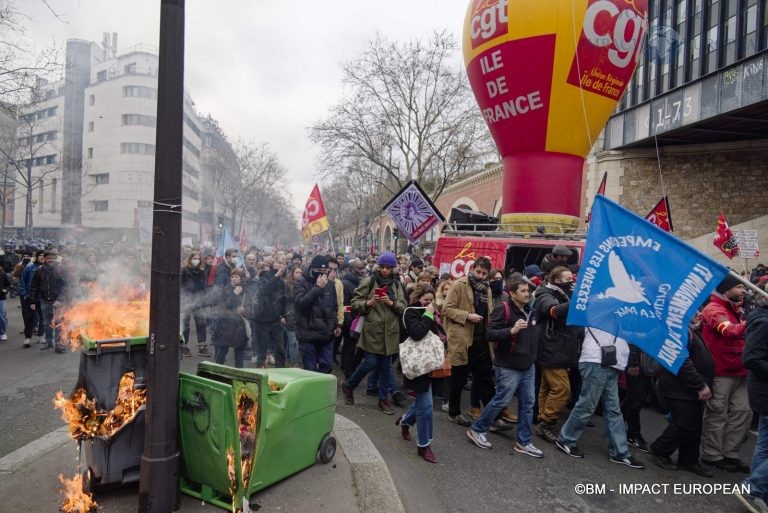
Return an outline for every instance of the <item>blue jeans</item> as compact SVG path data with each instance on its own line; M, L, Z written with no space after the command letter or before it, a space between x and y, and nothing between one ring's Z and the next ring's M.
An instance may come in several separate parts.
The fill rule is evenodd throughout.
M531 365L528 369L523 371L504 368L499 366L494 366L495 372L495 394L483 410L481 415L473 425L472 430L476 432L486 433L501 411L506 408L514 395L518 397L518 419L516 436L519 443L525 445L531 443L532 436L533 409L535 398L535 366Z
M224 365L228 351L231 346L214 345L214 358L216 363ZM234 359L236 368L244 368L244 362L245 346L241 347L237 347L233 348L234 352Z
M391 363L389 364L389 372L385 375L383 380L388 392L394 396L399 392ZM374 368L368 375L367 386L368 391L378 389L380 378L380 373L378 368Z
M6 304L6 300L0 300L0 334L6 334L7 323Z
M745 481L750 487L750 494L764 500L768 500L768 417L761 414L759 418L758 439L754 451L751 473Z
M55 302L41 299L40 304L45 339L46 345L50 346L55 343L56 349L63 349L60 338L60 330L58 326L52 327L55 311L53 304Z
M284 354L286 359L290 360L291 364L295 366L298 362L299 355L298 342L295 330L285 329L284 333L285 333L286 338Z
M379 400L386 400L388 395L388 383L391 370L390 356L364 352L364 357L360 364L347 381L347 384L354 390L363 378L370 372L377 368L380 377L384 377L388 379L379 379L378 386L379 396Z
M609 455L613 458L623 458L631 455L628 449L626 438L626 431L618 397L618 381L619 371L610 367L603 367L597 363L579 363L579 369L582 380L581 391L579 398L561 431L558 438L560 442L570 446L576 445L585 428L588 421L593 414L599 402L602 400L605 437L608 443Z
M413 426L415 422L418 435L417 442L417 447L425 447L431 444L433 436L433 405L431 385L426 392L416 394L415 402L407 409L401 419L401 424L407 426Z
M327 343L319 343L299 341L299 345L303 366L305 370L323 373L330 374L332 369L333 355L333 342L330 338Z

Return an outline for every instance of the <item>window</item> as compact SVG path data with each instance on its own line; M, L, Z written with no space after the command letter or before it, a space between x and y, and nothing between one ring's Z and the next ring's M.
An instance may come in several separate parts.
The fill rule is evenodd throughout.
M675 25L675 39L674 46L672 50L675 54L675 69L673 77L673 86L677 86L682 85L685 81L684 70L687 52L686 35L688 26L687 19L687 0L677 0L677 7Z
M107 184L109 183L109 173L100 173L102 174L97 174L93 175L95 182L96 185Z
M48 141L52 141L56 139L57 132L55 131L51 131L46 133L46 140Z
M94 130L94 123L93 121L89 121L88 126L88 132L93 132Z
M145 126L152 127L156 127L156 116L151 116L135 114L122 114L122 125L126 126L133 125Z
M91 94L89 97L89 106L94 106L95 104L95 95Z
M695 0L694 8L693 27L691 38L689 42L690 68L690 72L688 80L694 80L700 77L701 73L701 53L702 45L703 23L703 0Z
M184 113L184 121L199 138L201 134L200 130L191 118L187 113Z
M125 64L124 70L125 74L132 74L136 73L136 62L133 62L126 65Z
M55 155L50 155L45 157L45 164L49 165L51 164L55 164L57 161L57 155L53 154Z
M46 93L46 99L50 99L56 96L56 90L48 90Z
M108 211L108 200L103 200L101 201L93 201L93 210L96 212L103 212Z
M36 143L40 143L44 141L45 139L45 137L43 133L42 133L34 136L34 142Z
M53 178L51 184L51 212L56 212L56 205L57 187L58 183L56 178Z
M107 72L108 71L104 70L97 73L97 80L98 82L102 82L107 80Z
M139 143L121 143L121 154L133 154L150 155L154 155L155 151L155 147L154 145Z
M724 59L723 64L726 65L733 63L736 59L737 23L737 0L727 0L725 5L726 9L723 38Z
M747 0L742 15L743 50L742 51L745 58L755 54L757 51L757 30L758 0Z
M47 117L52 117L57 115L57 106L55 106L47 109L46 113L47 115Z
M183 146L188 150L194 155L199 158L200 154L200 150L196 148L191 141L190 141L185 137L183 137Z
M153 88L146 87L140 86L123 86L123 97L134 97L150 99L157 99L157 90Z
M87 158L93 158L93 149L94 148L91 147L87 148Z

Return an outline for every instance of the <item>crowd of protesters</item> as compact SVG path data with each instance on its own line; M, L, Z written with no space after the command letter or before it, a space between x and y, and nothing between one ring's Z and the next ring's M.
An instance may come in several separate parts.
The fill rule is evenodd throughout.
M477 257L469 275L455 280L420 258L386 252L362 258L340 254L306 257L278 252L272 255L227 251L223 265L213 270L200 258L202 281L209 287L222 286L221 298L201 321L209 326L232 315L242 316L236 337L211 329L218 362L227 354L217 346L235 347L235 365L243 365L243 354L250 339L253 365L293 365L328 374L337 363L343 376L341 390L345 403L355 404L355 392L362 383L382 413L393 416L395 406L405 408L395 422L406 441L415 438L419 456L432 463L438 460L432 449L433 411L446 411L450 420L467 428L467 437L480 448L491 449L488 433L516 429L514 450L539 459L545 453L534 444L534 435L571 457L584 458L577 442L597 411L603 418L609 461L640 470L645 465L629 451L647 452L654 463L667 471L682 470L712 478L712 468L749 474L753 493L743 499L758 503L768 490L768 454L768 422L762 417L768 410L762 399L748 399L747 391L768 389L768 344L763 323L768 321L765 303L731 275L721 283L689 327L688 357L677 376L664 371L631 342L594 328L568 326L567 314L578 267L569 248L557 246L540 262L527 265L519 272L494 268L486 257ZM398 381L398 346L408 337L418 341L431 331L443 341L451 365L450 378L424 376ZM668 427L650 444L643 437L639 412L652 394L667 413ZM752 466L737 457L751 423L753 410L758 414L760 437ZM750 278L763 289L768 283L768 270L760 264ZM185 313L185 334L195 314L194 306ZM199 353L205 356L205 335L198 332ZM462 410L463 390L469 389L469 409Z
M224 364L232 347L234 366L293 366L329 374L337 364L342 375L341 390L345 403L355 404L355 391L362 382L382 413L393 416L396 406L404 409L395 422L405 440L415 439L419 456L431 463L439 461L432 448L434 411L446 411L451 422L467 427L466 437L481 449L493 448L487 433L515 429L514 451L539 459L546 454L534 444L534 435L572 458L584 458L577 444L594 413L601 409L609 461L638 469L645 467L629 450L647 453L656 465L668 471L684 470L711 479L713 468L747 475L750 493L739 497L757 511L767 511L768 487L768 302L731 274L723 280L689 325L688 355L677 376L665 371L631 342L597 329L569 326L567 316L578 266L570 248L557 246L539 262L528 264L521 270L494 268L488 258L477 257L468 275L455 280L419 257L384 252L377 256L332 255L228 249L217 264L213 252L187 248L181 268L182 355L189 358L192 321L198 354ZM0 342L8 339L6 300L18 294L24 325L22 347L29 348L35 336L42 350L64 351L54 320L63 303L97 279L100 272L96 253L80 246L67 250L5 247L0 256ZM397 359L400 344L409 337L419 341L431 332L443 341L450 364L450 378L429 374L398 382ZM643 437L640 412L650 394L668 414L666 430L650 444ZM757 426L758 439L751 465L737 456L749 429ZM768 286L768 267L760 264L745 278L764 291ZM462 409L462 395L469 388L469 408ZM128 265L141 266L135 254Z

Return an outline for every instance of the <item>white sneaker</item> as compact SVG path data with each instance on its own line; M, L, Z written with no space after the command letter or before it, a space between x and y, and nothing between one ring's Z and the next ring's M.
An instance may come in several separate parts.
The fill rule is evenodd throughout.
M271 354L267 354L266 360L266 364L274 366L275 364L275 360L273 355Z
M492 449L492 444L488 441L485 433L479 433L469 429L466 433L469 439L479 447L483 449Z
M521 453L526 454L532 457L539 458L543 457L543 452L539 449L535 447L532 443L530 443L523 445L518 442L513 447L515 451Z
M25 338L23 343L23 347L27 348L31 346L31 339L29 338Z
M1 334L0 337L0 341L4 341L8 340L8 338L6 334Z

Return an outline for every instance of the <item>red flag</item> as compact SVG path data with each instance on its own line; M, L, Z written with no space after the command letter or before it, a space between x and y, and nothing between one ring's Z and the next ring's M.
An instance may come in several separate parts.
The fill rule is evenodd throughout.
M645 217L645 219L662 229L668 232L673 232L673 227L671 219L671 214L667 196L663 196L661 199Z
M605 195L606 184L607 178L607 172L604 172L604 173L597 191L595 195ZM591 219L591 209L586 218L586 223L589 223Z
M248 243L247 239L244 225L242 225L239 240L239 248L241 252L245 252L248 247Z
M739 254L739 248L735 238L727 222L725 215L721 212L719 216L715 239L712 243L730 259Z
M306 203L302 218L302 231L305 242L309 241L313 236L328 230L330 227L318 186L316 183Z

